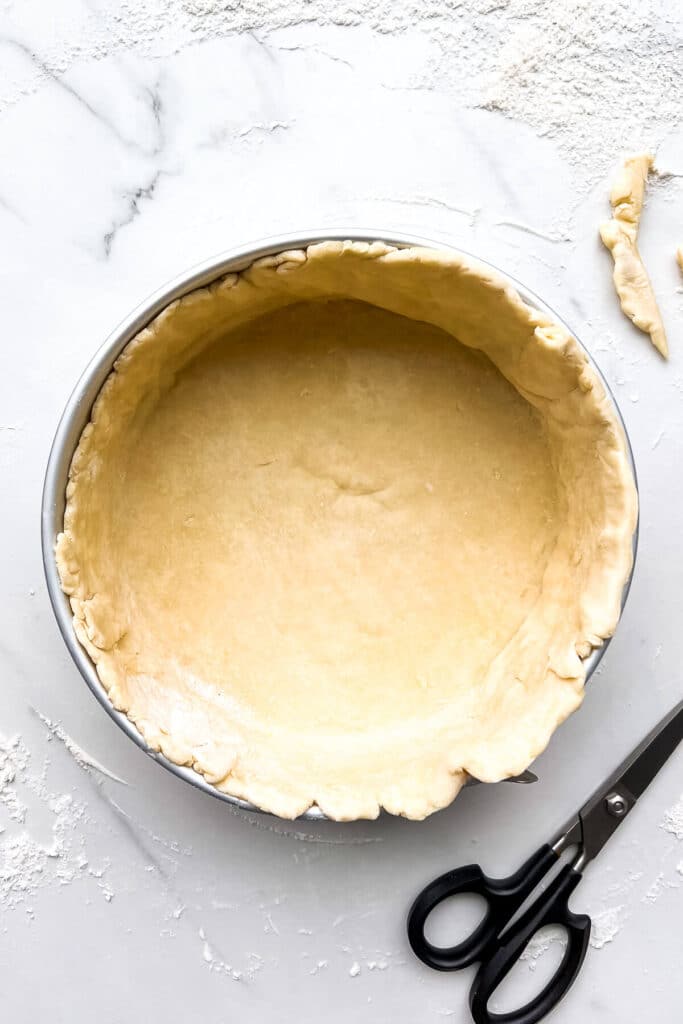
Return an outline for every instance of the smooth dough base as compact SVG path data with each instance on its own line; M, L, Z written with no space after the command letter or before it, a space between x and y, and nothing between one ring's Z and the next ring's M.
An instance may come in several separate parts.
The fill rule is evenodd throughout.
M582 657L613 629L628 568L636 502L622 435L599 383L577 345L475 265L412 249L414 278L430 267L497 294L510 316L512 342L515 315L549 365L544 395L533 353L518 351L505 376L492 360L501 352L457 342L446 324L405 316L402 279L396 295L378 285L359 295L352 272L335 285L316 269L382 270L390 280L395 249L328 244L288 259L270 260L178 303L128 346L98 400L73 462L65 522L56 553L64 587L71 597L76 628L116 706L127 712L150 744L178 762L193 765L218 787L289 818L316 803L332 818L373 817L381 808L419 818L454 799L468 772L489 781L523 770L543 747L554 728L582 699ZM475 329L482 331L484 304L474 304ZM466 337L468 314L455 308Z

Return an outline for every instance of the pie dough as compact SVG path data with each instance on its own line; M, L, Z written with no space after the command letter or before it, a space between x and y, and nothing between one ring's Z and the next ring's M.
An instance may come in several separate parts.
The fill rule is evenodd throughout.
M614 631L631 562L638 502L622 429L597 373L567 330L531 308L490 268L463 256L430 249L331 241L269 257L171 304L127 346L99 394L71 464L63 529L55 550L62 584L71 601L76 634L93 661L114 706L126 712L151 748L194 768L220 789L287 818L316 805L335 819L373 818L381 809L419 819L451 802L469 775L492 782L522 772L544 748L555 727L582 702L585 656Z
M648 174L655 162L650 154L644 153L627 158L615 181L610 194L610 201L613 212L613 218L599 227L603 243L610 250L614 262L613 279L622 310L641 331L648 333L655 348L666 358L668 354L667 338L652 286L637 247L638 232Z

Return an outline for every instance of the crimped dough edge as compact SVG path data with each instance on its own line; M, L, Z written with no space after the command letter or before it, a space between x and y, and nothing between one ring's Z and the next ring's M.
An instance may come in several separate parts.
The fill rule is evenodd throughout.
M419 820L452 802L469 775L490 783L520 773L542 752L557 726L582 702L586 656L612 634L619 619L623 588L632 568L632 541L637 519L637 495L623 430L604 386L578 342L563 327L523 302L515 290L490 267L457 253L428 247L397 248L381 243L327 241L260 259L238 274L231 274L170 304L124 348L97 398L70 465L63 530L56 543L56 558L63 589L70 596L75 634L93 661L113 706L128 715L152 750L159 751L176 764L191 766L218 789L285 818L295 818L313 805L337 821L376 817L381 809ZM502 688L506 665L494 664L484 685L501 690L497 719L489 720L465 761L434 734L435 763L427 778L416 779L409 752L396 766L394 781L376 786L371 772L355 772L352 784L323 787L313 775L306 784L288 788L287 779L251 779L239 752L213 740L185 734L177 716L174 732L156 722L147 708L131 704L115 656L121 628L105 603L100 609L79 539L82 521L97 513L97 478L109 434L126 416L142 391L151 402L173 379L165 371L164 349L175 343L185 363L218 336L212 332L216 303L224 310L219 333L280 306L318 296L356 299L442 328L464 345L483 350L523 397L539 410L568 456L557 472L578 488L576 506L591 500L591 514L582 520L570 554L575 570L566 593L556 571L545 580L537 620L550 625L550 650L534 692L544 698L531 704L525 685L517 681ZM515 641L533 646L534 632ZM513 734L508 725L512 719L519 724Z

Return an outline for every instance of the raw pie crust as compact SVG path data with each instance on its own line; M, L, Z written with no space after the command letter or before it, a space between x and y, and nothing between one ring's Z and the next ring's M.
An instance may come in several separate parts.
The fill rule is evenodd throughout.
M125 711L151 747L179 764L192 766L218 788L288 818L316 804L332 819L375 817L381 809L419 819L452 801L469 775L492 782L520 772L542 751L555 727L581 703L585 674L582 659L612 633L619 617L622 588L630 570L637 501L622 430L600 380L567 330L531 308L492 269L456 254L423 248L395 249L381 243L326 242L264 259L172 304L126 347L102 389L73 458L57 559L63 587L71 600L75 628L116 708Z

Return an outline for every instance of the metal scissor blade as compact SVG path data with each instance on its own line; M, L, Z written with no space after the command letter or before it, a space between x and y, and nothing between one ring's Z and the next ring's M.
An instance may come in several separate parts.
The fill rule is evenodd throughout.
M622 780L634 797L638 799L676 748L683 738L683 700L651 732L633 754L630 765L626 762L623 767Z
M683 739L683 700L645 737L645 738L583 806L578 815L581 825L583 853L580 859L580 866L593 859L628 814L644 791Z

